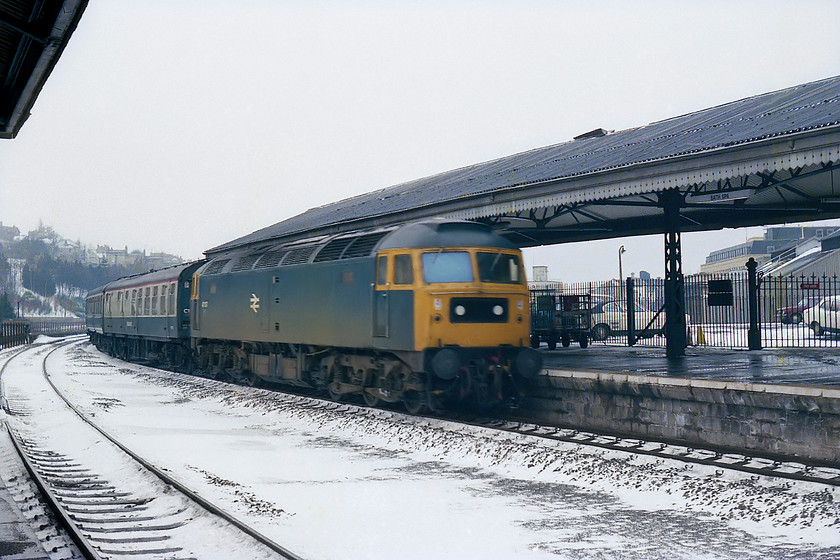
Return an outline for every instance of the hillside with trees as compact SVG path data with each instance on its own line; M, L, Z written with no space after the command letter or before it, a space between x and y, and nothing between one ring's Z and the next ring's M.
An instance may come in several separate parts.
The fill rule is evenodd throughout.
M84 298L88 290L124 276L161 268L183 262L180 257L168 254L114 249L106 245L90 246L64 239L48 226L40 225L38 229L21 236L17 227L0 224L0 320L20 316L82 316L84 312Z

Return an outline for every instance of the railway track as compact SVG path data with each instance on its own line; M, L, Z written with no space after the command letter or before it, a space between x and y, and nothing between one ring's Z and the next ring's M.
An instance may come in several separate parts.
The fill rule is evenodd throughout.
M840 469L824 466L814 466L792 461L782 461L744 454L649 441L606 434L599 434L572 429L540 425L527 422L492 419L462 420L466 423L507 432L619 451L710 466L758 475L831 485L840 487Z
M618 435L589 432L576 429L536 424L525 420L513 420L497 417L478 417L472 414L456 413L423 414L426 418L450 421L488 429L615 451L619 451L695 464L699 464L756 475L836 486L840 486L840 469L828 466L810 465L794 461L787 461L740 453L629 438ZM301 406L328 409L341 409L357 415L391 413L379 409L312 398L312 405L301 402Z
M429 418L447 420L506 432L532 436L549 440L560 441L611 450L627 452L688 463L712 466L722 470L729 470L764 476L836 486L840 486L840 469L831 466L807 464L782 458L772 458L746 453L735 453L730 450L681 445L671 442L649 441L615 434L591 432L572 428L538 424L528 419L527 412L519 409L516 416L504 416L478 417L473 414L453 412L428 413L420 415ZM313 405L302 402L300 406L311 406L315 408L340 408L354 414L375 414L383 408L369 408L360 401L358 405L323 399L309 390L297 390L292 387L284 387L278 391L308 398Z
M64 528L88 559L161 558L176 560L208 558L275 558L298 559L297 555L232 516L124 446L78 410L50 381L47 366L48 357L62 345L54 343L51 348L33 346L10 357L0 370L0 379L11 362L40 357L45 390L52 391L50 406L62 406L66 409L61 426L38 424L38 417L45 404L44 400L32 401L24 395L4 395L3 404L8 420L5 425L27 469ZM88 445L69 448L56 440L69 430Z

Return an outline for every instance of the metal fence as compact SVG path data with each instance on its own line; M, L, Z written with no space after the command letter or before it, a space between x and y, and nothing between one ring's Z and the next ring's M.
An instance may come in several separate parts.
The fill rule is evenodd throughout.
M6 348L26 344L31 341L30 325L26 321L18 320L3 320L0 324L0 348Z
M0 322L0 349L29 343L39 335L58 336L64 336L85 333L85 319L75 318L45 317L41 318L27 318L11 319Z
M772 276L758 276L757 311L761 348L792 347L840 347L840 277ZM664 279L635 279L617 281L556 284L550 287L540 286L541 293L548 289L558 295L583 294L591 297L590 341L594 344L665 346ZM725 348L749 348L749 293L748 273L744 272L711 275L699 274L685 277L686 324L689 344Z
M760 278L759 284L762 343L763 347L831 347L840 346L840 280L837 276L774 276L768 275Z

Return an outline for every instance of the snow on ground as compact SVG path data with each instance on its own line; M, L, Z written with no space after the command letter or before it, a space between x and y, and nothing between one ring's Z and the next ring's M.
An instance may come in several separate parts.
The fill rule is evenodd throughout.
M181 548L189 558L234 560L238 558L252 560L268 560L274 557L274 553L183 498L118 450L98 433L80 421L49 387L40 372L40 355L49 349L42 348L14 361L2 374L4 409L12 413L6 418L23 440L32 443L40 451L52 452L90 469L97 480L117 486L131 494L130 498L142 502L143 514L162 521L166 524L182 524L189 520L189 524L169 530L165 548ZM104 549L119 550L133 545L106 541L98 542ZM196 532L215 535L217 540L197 538ZM125 524L110 524L109 529L116 530ZM131 520L131 516L127 509L126 519ZM151 558L148 553L140 558ZM173 557L186 557L176 553Z
M464 558L501 559L531 558L668 559L751 558L840 558L840 491L820 485L768 479L706 467L465 426L450 422L409 417L397 412L333 405L265 390L233 386L121 362L100 354L86 343L55 354L49 363L54 382L98 423L130 447L172 472L176 477L301 556L320 559ZM29 377L17 375L14 390L25 391L39 374L33 370Z

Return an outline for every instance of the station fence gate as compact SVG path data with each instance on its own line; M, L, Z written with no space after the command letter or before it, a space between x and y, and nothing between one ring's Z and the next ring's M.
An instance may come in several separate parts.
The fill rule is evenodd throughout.
M756 315L761 348L783 348L840 347L840 279L836 276L778 276L757 274ZM664 280L632 278L620 282L616 280L601 282L561 283L539 286L540 293L550 290L559 295L591 295L590 342L596 344L631 345L665 347L664 324ZM727 348L750 348L750 318L749 277L746 271L723 274L698 274L685 276L685 297L689 345ZM814 321L819 324L816 330L810 326ZM532 314L535 309L535 298L532 297Z

